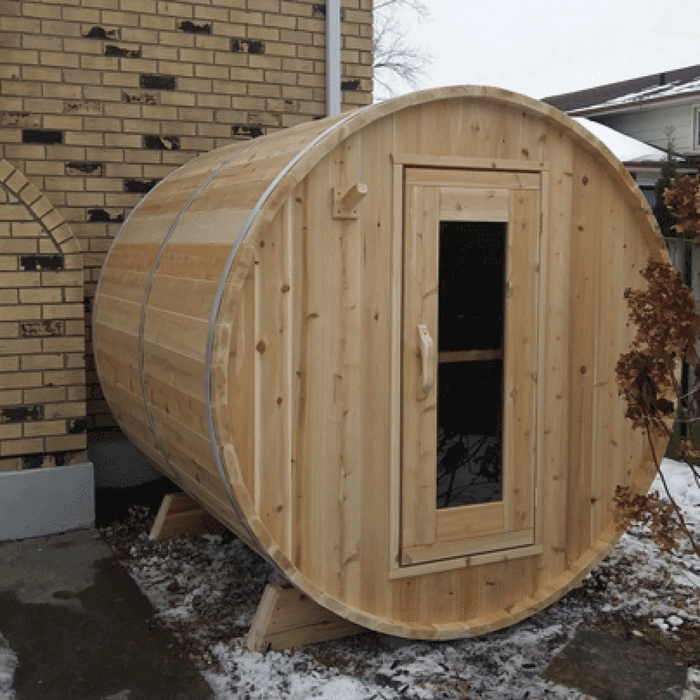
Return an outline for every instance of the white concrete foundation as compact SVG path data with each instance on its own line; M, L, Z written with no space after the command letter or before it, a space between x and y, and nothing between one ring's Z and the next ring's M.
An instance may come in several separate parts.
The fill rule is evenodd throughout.
M0 541L30 538L74 530L95 527L94 471L92 462L75 465L6 472L0 472Z

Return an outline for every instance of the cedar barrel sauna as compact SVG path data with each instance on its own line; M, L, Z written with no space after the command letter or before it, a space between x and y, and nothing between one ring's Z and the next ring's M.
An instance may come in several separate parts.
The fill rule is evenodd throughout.
M654 473L643 434L632 431L617 390L614 367L632 338L623 291L643 284L639 272L649 258L666 259L664 246L648 207L626 170L598 140L557 110L529 98L487 87L456 87L421 92L216 150L183 165L148 194L123 225L102 272L95 308L94 349L104 392L125 434L178 485L282 572L295 587L331 612L364 627L404 637L442 639L480 634L516 622L560 598L609 552L619 536L611 500L618 484L646 490Z

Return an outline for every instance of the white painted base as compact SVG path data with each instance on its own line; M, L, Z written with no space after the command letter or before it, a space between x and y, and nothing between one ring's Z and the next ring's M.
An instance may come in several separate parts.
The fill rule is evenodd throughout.
M95 527L94 470L91 462L76 465L7 472L0 472L0 541L30 538L78 529Z

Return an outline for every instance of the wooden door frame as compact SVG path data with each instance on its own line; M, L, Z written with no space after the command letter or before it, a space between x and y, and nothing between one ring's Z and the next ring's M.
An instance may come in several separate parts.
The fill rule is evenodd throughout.
M389 579L397 579L537 555L543 553L537 533L541 532L541 513L537 463L534 472L535 544L493 552L470 554L442 560L401 566L401 549L402 411L403 278L405 170L410 167L423 167L437 169L454 169L501 173L539 173L541 198L540 217L540 260L545 259L549 167L545 162L493 159L469 158L454 156L392 155L392 206L391 317L392 347L391 351L390 442L390 502L389 506L390 530L390 562ZM538 382L535 391L535 422L540 426L542 382ZM546 293L546 281L542 268L540 272L539 299ZM538 325L542 328L544 304L540 303L537 313ZM542 373L542 357L537 358L537 374ZM538 426L535 438L536 446L540 441Z

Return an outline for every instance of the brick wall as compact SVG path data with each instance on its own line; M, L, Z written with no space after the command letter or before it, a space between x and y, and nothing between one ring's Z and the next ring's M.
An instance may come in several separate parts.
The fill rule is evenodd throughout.
M4 471L83 461L86 446L83 276L82 259L77 242L60 216L38 189L7 161L0 159L0 471Z
M195 156L236 139L248 139L324 115L325 103L325 3L302 0L189 0L178 2L147 0L0 0L0 157L5 157L42 191L72 227L83 253L86 295L89 307L104 256L122 221L139 199L174 168ZM342 80L344 109L371 102L372 56L371 0L343 0L342 43ZM87 332L88 427L95 431L114 425L98 389Z

